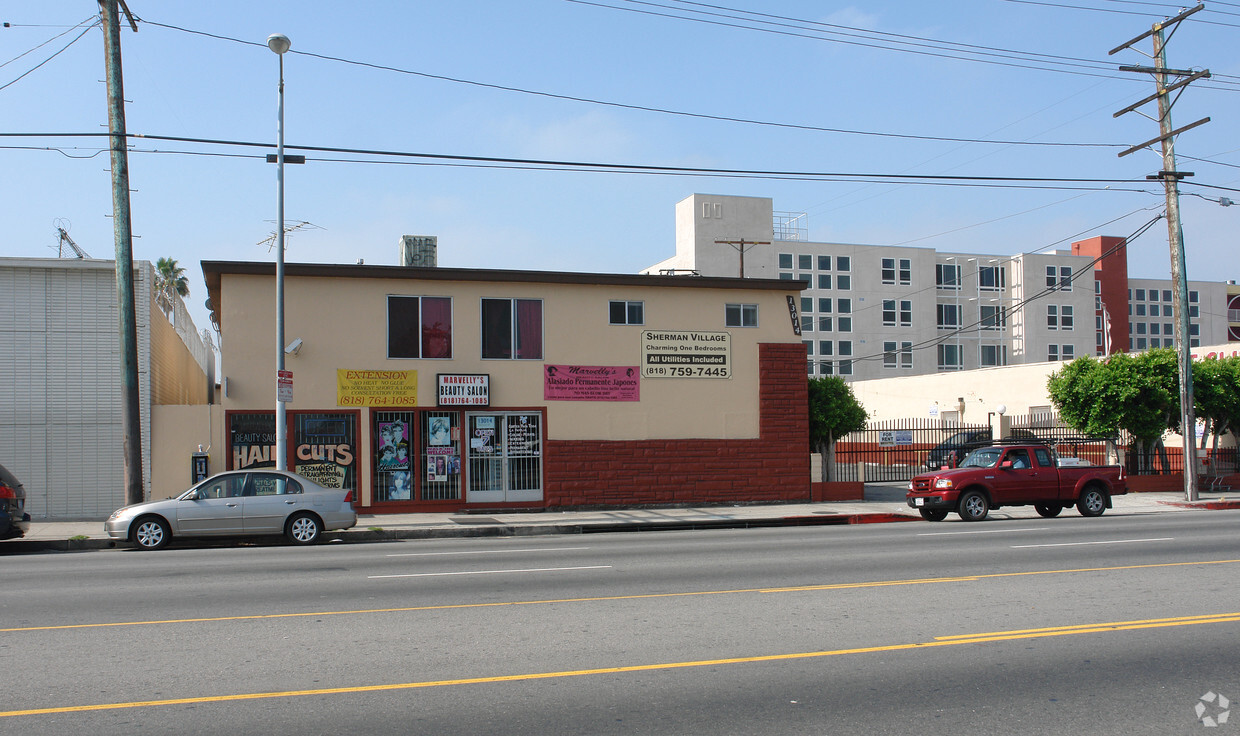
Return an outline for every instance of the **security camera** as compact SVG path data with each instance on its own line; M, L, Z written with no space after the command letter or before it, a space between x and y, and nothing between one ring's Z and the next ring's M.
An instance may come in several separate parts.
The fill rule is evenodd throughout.
M286 354L298 355L303 343L302 338L295 338L285 349Z

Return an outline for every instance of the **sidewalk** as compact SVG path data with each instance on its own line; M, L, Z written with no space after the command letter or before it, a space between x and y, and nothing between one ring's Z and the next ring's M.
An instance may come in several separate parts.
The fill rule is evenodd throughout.
M354 529L324 533L324 540L363 541L459 537L510 536L635 531L884 523L921 520L917 511L904 504L904 483L866 485L864 501L721 506L638 508L527 512L512 512L484 510L457 513L361 514ZM86 521L33 521L29 532L23 539L0 542L0 554L34 551L100 549L119 546L105 535L102 519ZM1115 497L1108 516L1229 509L1240 509L1240 493L1202 494L1199 501L1188 504L1180 493L1140 493ZM999 519L1040 518L1032 506L993 509L988 518ZM1064 516L1076 515L1075 509L1066 509ZM945 523L957 521L953 514Z

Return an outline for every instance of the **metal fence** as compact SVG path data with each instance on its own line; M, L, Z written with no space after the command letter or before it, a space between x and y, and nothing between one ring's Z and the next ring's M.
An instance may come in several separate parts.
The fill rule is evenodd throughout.
M927 469L927 463L932 451L947 444L958 435L983 433L987 441L991 431L987 425L965 425L947 426L936 420L918 418L889 420L871 423L863 430L849 434L836 443L834 465L831 479L836 481L873 482L908 480Z

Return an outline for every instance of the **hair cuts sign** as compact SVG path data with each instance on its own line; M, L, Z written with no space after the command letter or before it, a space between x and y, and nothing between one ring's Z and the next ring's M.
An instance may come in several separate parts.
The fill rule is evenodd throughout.
M544 370L544 400L575 401L640 401L638 366L601 366L545 365Z
M665 331L643 330L641 334L641 373L643 377L668 378L730 378L730 332Z
M350 407L367 406L374 407L417 406L417 370L400 371L337 369L337 405Z

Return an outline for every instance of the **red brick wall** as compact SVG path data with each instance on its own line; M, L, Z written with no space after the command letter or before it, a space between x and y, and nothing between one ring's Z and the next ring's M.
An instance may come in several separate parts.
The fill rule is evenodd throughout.
M760 437L752 440L691 439L626 441L548 440L544 458L544 497L546 507L599 505L676 504L773 501L810 501L807 384L803 344L759 344L759 381Z

